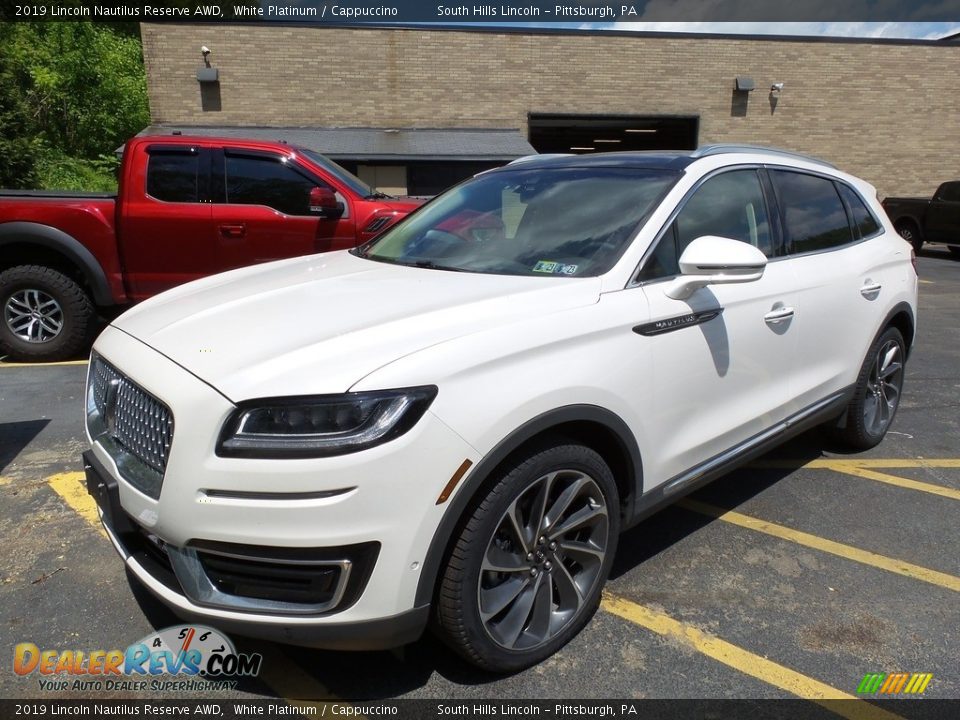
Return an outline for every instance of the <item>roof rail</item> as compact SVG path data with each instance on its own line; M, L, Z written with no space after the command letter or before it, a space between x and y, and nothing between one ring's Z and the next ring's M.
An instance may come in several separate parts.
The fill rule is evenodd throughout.
M804 154L777 148L758 145L742 144L712 144L703 146L692 152L690 157L697 158L729 153L758 152L777 155L806 161L836 169L835 165L819 158Z
M543 154L537 154L522 156L511 161L507 164L511 165L533 161L561 157L569 157L573 155L572 153L545 153Z

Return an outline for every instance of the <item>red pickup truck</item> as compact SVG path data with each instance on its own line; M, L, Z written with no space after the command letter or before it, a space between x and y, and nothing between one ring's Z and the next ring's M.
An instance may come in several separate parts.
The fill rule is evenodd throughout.
M14 359L51 360L67 358L83 350L95 328L97 312L131 304L189 280L243 266L284 258L353 247L373 237L423 203L423 199L395 198L377 192L332 161L313 151L277 142L172 135L133 138L126 144L117 195L29 191L0 191L0 354Z

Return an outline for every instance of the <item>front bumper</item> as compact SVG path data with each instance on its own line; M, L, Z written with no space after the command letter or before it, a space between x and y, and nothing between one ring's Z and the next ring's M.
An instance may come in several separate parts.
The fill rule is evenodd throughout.
M204 581L213 585L199 558L210 546L182 549L164 545L132 520L120 507L117 481L110 477L91 451L82 455L88 491L96 500L100 517L109 538L133 575L186 621L210 622L210 614L194 612L186 595L196 596L196 586ZM329 624L285 624L281 622L260 622L246 618L241 621L219 615L216 620L220 629L237 634L300 645L341 650L374 650L400 646L415 641L422 633L429 619L429 606L422 606L389 618L360 622ZM351 572L342 577L342 582L336 583L328 604L333 608L349 605L361 594L374 564L377 548L368 546L356 550L333 548L327 555L356 558L366 555L361 561L351 560ZM242 608L236 597L224 594L228 607ZM265 564L272 557L261 554L249 554ZM215 604L219 598L215 595L200 600L207 605ZM316 567L332 564L318 557ZM192 562L176 561L174 557L190 557ZM262 609L263 597L255 601ZM279 608L283 612L289 612L290 608Z
M338 649L367 649L391 647L415 640L426 625L430 606L416 606L415 595L428 548L448 504L436 505L440 492L465 458L477 462L475 451L429 412L407 434L381 446L350 455L317 459L267 460L216 457L214 445L219 429L235 406L209 386L168 359L120 331L109 329L97 342L96 352L120 369L137 368L133 379L171 408L177 422L159 498L149 498L124 479L110 456L98 442L84 456L89 491L97 500L104 526L131 573L152 593L181 617L240 634L302 645Z

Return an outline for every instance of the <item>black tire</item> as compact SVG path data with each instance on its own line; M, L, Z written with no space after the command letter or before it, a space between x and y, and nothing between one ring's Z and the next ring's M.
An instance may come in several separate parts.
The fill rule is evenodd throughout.
M437 622L442 638L471 663L490 671L513 672L536 664L561 648L578 633L595 613L615 554L619 527L619 499L611 469L594 450L559 438L553 443L540 444L518 454L469 513L444 569L438 593ZM511 524L509 511L516 510L519 521ZM499 605L513 593L513 599Z
M956 245L949 245L948 248L949 252L956 257L960 257L960 246Z
M86 350L95 327L96 311L91 299L77 283L59 271L36 265L23 265L7 269L0 274L0 355L6 355L11 359L26 361L53 361L71 358ZM27 314L37 307L42 309L43 321L38 319L31 324Z
M913 221L901 221L895 227L899 235L912 245L916 253L920 253L924 243L919 229Z
M834 438L850 449L865 450L876 446L881 442L894 419L901 395L905 370L905 345L901 333L894 327L888 327L872 344L863 363L856 383L855 394L844 413L829 430Z

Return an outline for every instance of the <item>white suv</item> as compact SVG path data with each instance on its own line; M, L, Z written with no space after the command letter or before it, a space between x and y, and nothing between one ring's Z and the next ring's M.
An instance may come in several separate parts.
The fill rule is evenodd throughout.
M92 354L87 393L87 478L112 541L134 575L177 614L236 633L328 648L379 648L411 642L431 620L451 645L480 667L509 671L535 663L558 649L583 627L597 606L622 529L808 426L827 423L839 439L858 449L878 444L894 419L914 332L918 283L910 246L892 229L870 185L814 159L762 148L713 146L687 153L631 153L534 159L481 174L446 192L363 247L241 269L179 287L124 313L99 338Z

